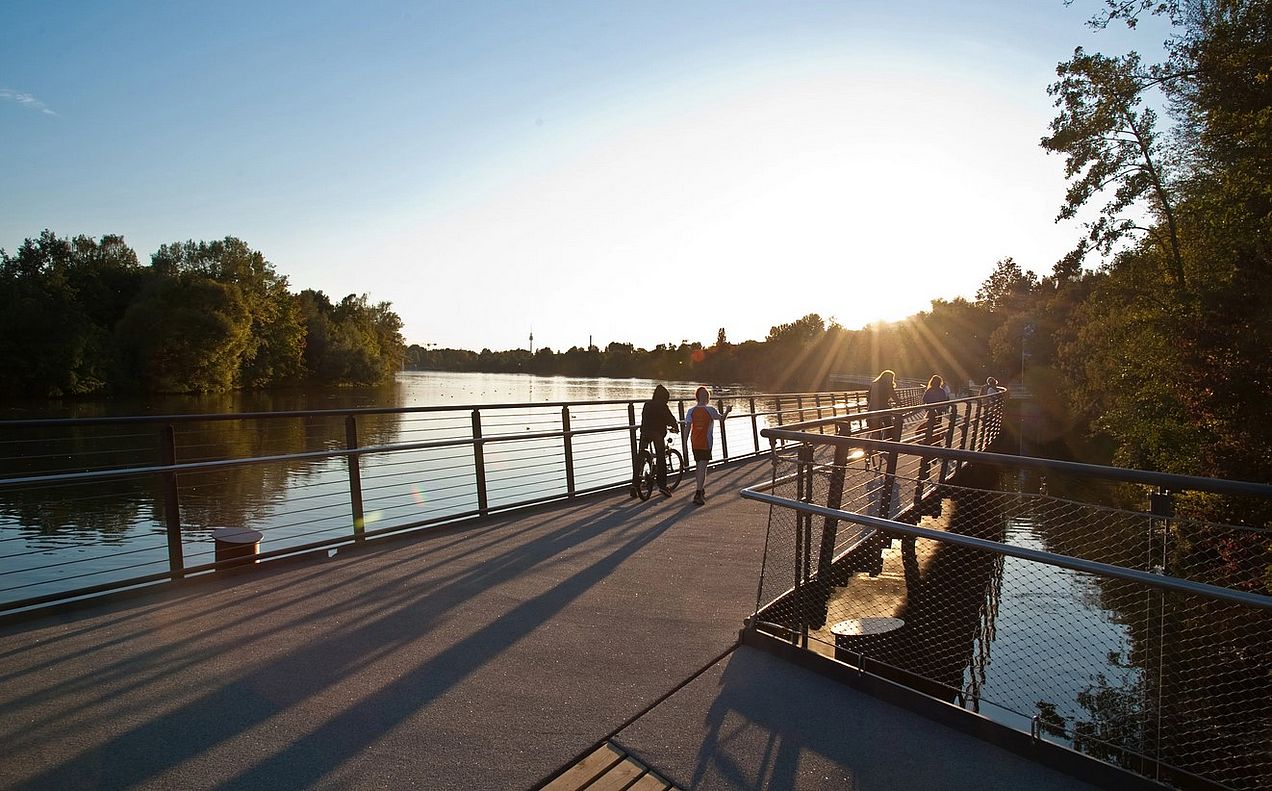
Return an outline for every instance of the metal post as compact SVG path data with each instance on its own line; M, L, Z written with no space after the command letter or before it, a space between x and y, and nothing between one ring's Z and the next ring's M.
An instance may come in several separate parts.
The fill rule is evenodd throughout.
M572 436L570 422L569 406L562 406L562 423L567 493L568 498L574 498L576 489L572 445Z
M887 459L884 479L883 483L884 487L880 499L880 518L891 519L892 491L896 477L898 457L898 451L892 450L887 452ZM896 415L889 439L893 442L901 443L902 427L901 415Z
M931 458L923 455L920 462L920 467L916 482L913 504L916 513L922 499L923 489L929 475ZM932 438L934 431L934 423L937 417L930 409L922 443L929 446L932 444Z
M353 520L353 532L355 540L362 541L365 537L365 521L360 476L359 454L352 453L347 456L347 464L350 492L351 507ZM353 450L359 448L355 419L354 415L348 415L345 420L346 449Z
M484 463L484 444L482 440L482 433L480 413L479 409L472 409L472 433L476 486L478 499L478 510L481 515L487 515L489 510L486 474Z
M758 431L758 422L756 412L756 406L754 397L750 397L749 402L750 414L754 445L756 455L760 452L759 436Z
M949 406L950 414L945 434L944 446L947 450L952 448L952 440L957 422L958 418L958 406L954 404ZM938 480L938 484L944 484L948 477L950 464L948 459L942 459Z
M977 446L978 433L980 432L982 419L983 405L983 401L977 401L975 405L975 414L972 420L972 429L971 438L969 444L969 449L973 451L980 450Z
M775 409L778 427L783 426L783 418L781 408L781 397L775 397Z
M803 553L802 526L805 514L797 511L794 538L795 549L794 556L794 580L795 626L793 639L798 641L804 630L803 626L805 619L805 601L803 577ZM798 453L796 467L796 498L802 503L805 499L805 490L808 486L807 477L804 460L804 446L800 446Z
M174 579L184 577L184 564L179 505L179 492L176 472L166 472L162 474L164 500L164 513L169 561L171 575ZM173 426L167 425L161 429L160 438L161 461L164 466L171 466L176 464L175 435Z
M680 424L680 440L682 457L687 465L690 460L690 456L688 446L689 438L684 426L685 416L685 406L683 400L678 400L678 412Z
M823 416L821 397L820 393L814 395L815 400L817 419L820 421ZM823 426L819 424L819 433L824 435L825 431Z
M632 461L631 465L634 471L633 482L637 473L636 468L638 449L637 429L634 403L629 402L628 407L628 419L629 435L630 453Z
M797 524L797 578L801 587L801 595L796 598L799 605L800 646L807 649L811 600L808 584L811 568L811 514L801 512ZM812 469L813 449L809 444L801 444L798 453L799 467L802 472L802 485L799 492L801 502L812 503L813 473Z
M827 616L829 599L831 593L830 578L834 552L837 538L837 519L828 516L824 520L820 543L818 568L817 603L817 620L824 625ZM826 508L837 509L841 508L849 450L846 445L835 445L833 463L828 485Z
M804 422L804 410L802 394L797 397L797 406L798 412L797 423L801 423Z
M717 403L720 414L720 428L723 460L727 461L729 457L727 441L727 434L725 422L726 418L724 411L723 399L718 399Z

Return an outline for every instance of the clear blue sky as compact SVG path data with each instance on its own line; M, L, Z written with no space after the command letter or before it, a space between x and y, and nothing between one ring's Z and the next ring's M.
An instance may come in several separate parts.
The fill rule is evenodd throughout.
M1004 0L1000 2L659 2L431 3L379 2L72 2L9 0L0 9L0 247L11 250L46 227L61 235L122 233L145 262L162 242L238 236L262 252L297 288L319 288L336 298L354 292L393 302L410 342L497 349L523 346L532 327L537 344L561 349L585 343L711 341L722 325L732 341L763 337L770 326L815 311L851 327L921 311L933 297L971 296L998 259L1009 255L1043 274L1077 237L1079 228L1052 224L1063 192L1062 161L1037 146L1053 113L1045 87L1076 44L1109 52L1156 50L1161 29L1091 31L1083 24L1100 5L1092 0Z

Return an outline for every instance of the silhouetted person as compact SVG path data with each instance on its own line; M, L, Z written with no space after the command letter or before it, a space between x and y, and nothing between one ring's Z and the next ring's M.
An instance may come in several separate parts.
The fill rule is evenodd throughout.
M670 497L672 493L666 486L666 431L679 432L679 423L668 407L670 393L662 384L656 386L652 398L644 403L641 414L639 452L651 447L654 454L658 489L665 496ZM638 497L637 488L639 484L640 466L639 462L641 454L638 452L634 462L632 486L630 492L630 497Z
M922 403L927 404L935 404L950 400L948 391L941 376L934 374L930 379L922 397ZM927 426L939 420L939 416L945 412L945 406L929 410L926 422L920 427L921 431L926 430Z
M872 412L889 409L900 405L897 393L895 372L890 369L884 369L870 384L867 403L868 411ZM892 437L884 436L885 430L893 425L894 416L871 416L866 419L869 430L868 439L889 439ZM867 459L874 459L875 450L867 449Z
M988 395L1000 392L1004 389L999 386L998 380L994 377L987 377L985 385L980 389L980 395Z

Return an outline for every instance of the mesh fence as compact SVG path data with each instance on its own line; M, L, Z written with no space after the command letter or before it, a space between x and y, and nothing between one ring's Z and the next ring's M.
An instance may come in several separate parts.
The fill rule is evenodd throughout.
M858 460L836 465L826 448L789 447L775 456L771 494L791 502L791 507L772 506L755 620L757 627L816 651L1142 774L1187 786L1196 776L1238 790L1272 786L1272 611L1033 561L934 539L887 535L844 520L795 510L800 502L893 519L924 528L1217 585L1244 578L1215 547L1272 540L1267 532L1012 490L1017 474L973 465L941 484L932 467L924 477L902 459L895 477Z

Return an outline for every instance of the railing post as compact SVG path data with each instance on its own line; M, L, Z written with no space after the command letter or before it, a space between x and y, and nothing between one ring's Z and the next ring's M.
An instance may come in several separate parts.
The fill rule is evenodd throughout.
M729 457L727 440L726 421L727 417L724 413L724 408L723 399L718 399L717 404L718 411L720 412L720 429L722 448L723 461L727 461Z
M779 428L783 426L783 418L781 406L781 400L780 396L776 396L774 402L777 420L777 424Z
M353 521L353 532L355 540L362 541L365 537L365 521L360 476L360 467L359 454L351 453L346 457L350 490L350 496ZM345 421L346 449L351 451L359 448L355 419L354 415L347 415Z
M892 493L895 484L899 450L891 450L887 454L883 491L881 492L879 517L885 519L891 519ZM889 439L893 442L901 443L903 415L896 415L894 421Z
M754 397L749 397L749 403L751 423L755 453L758 455L760 451L758 428L758 421L756 413L756 405Z
M178 481L176 473L170 471L162 474L164 500L164 512L170 572L174 579L184 577L184 564L180 517ZM170 467L176 463L175 440L175 432L172 425L166 425L161 429L160 438L161 461L164 466Z
M636 479L639 472L636 468L638 449L637 428L636 423L635 404L629 401L627 410L628 416L628 422L629 440L631 460L631 466L633 470L633 487L636 486Z
M944 446L947 450L952 448L952 441L954 433L958 420L958 406L951 403L948 423L945 434ZM944 484L948 477L950 463L948 459L942 459L938 480L938 484Z
M929 475L931 460L928 456L921 457L919 472L917 476L913 504L916 513L922 499L923 489ZM929 410L924 436L922 443L928 446L932 445L932 438L934 431L934 423L938 419L933 410Z
M797 423L801 423L804 422L804 408L802 395L796 395L797 403L797 408L798 412Z
M484 465L484 444L482 440L482 433L480 413L479 409L472 409L472 433L475 473L478 502L478 510L481 515L485 515L489 512L486 473Z
M678 402L678 416L680 423L680 440L682 457L687 465L690 460L690 456L688 446L689 438L684 426L685 416L685 406L682 398Z
M567 498L574 498L576 489L572 445L572 436L570 422L569 406L562 406L562 423L567 493Z
M820 422L823 416L821 397L820 393L814 394L817 418ZM819 433L824 435L825 431L825 427L822 425L818 425Z
M828 613L829 600L831 592L830 577L837 537L837 519L827 516L824 520L820 543L817 588L817 608L814 619L820 626L824 626ZM837 509L841 507L848 460L849 448L845 445L836 445L828 487L826 507L830 509Z
M975 414L972 420L972 430L969 449L973 451L978 451L977 442L978 436L981 432L981 426L983 419L983 401L977 401L975 407Z
M811 568L811 514L800 512L797 517L796 544L796 584L798 591L796 595L800 646L807 649L808 640L809 614L811 607L811 598L808 585ZM812 503L813 481L813 473L812 469L813 451L811 446L805 443L798 448L798 467L799 479L797 495L801 502Z

